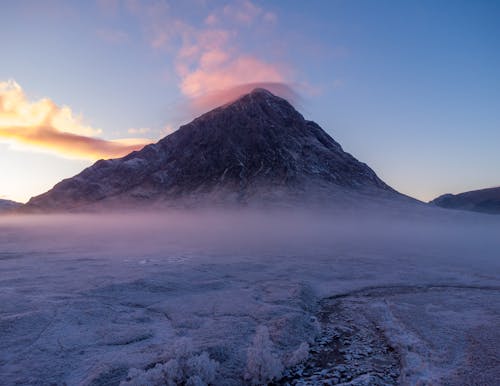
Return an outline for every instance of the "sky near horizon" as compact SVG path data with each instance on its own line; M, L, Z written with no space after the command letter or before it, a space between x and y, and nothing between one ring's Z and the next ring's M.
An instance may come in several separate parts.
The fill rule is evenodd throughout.
M446 192L453 193L500 185L500 2L496 1L257 1L173 1L105 0L89 1L4 1L0 6L0 32L3 37L0 74L0 197L24 202L45 191L64 178L71 177L100 158L115 158L159 139L206 110L226 101L233 87L249 83L284 83L299 96L292 101L305 118L314 120L355 157L371 166L384 181L403 193L426 201Z

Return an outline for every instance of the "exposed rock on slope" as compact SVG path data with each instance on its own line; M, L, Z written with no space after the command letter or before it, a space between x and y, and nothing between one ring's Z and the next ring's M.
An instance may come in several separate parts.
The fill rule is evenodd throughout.
M256 89L234 102L208 112L157 143L149 145L120 159L101 160L74 177L61 182L48 192L30 200L27 207L32 209L57 210L81 208L89 205L108 206L122 206L139 204L179 203L193 205L273 203L289 201L309 201L321 197L322 201L341 199L355 193L372 196L404 197L383 182L368 166L342 150L341 146L315 123L304 119L288 102L263 89Z

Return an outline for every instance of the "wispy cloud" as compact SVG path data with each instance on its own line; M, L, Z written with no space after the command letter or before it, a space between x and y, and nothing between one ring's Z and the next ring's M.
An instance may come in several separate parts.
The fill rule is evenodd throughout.
M265 13L263 9L255 4L251 1L247 0L240 0L228 4L222 8L222 12L225 17L242 24L250 25L264 15Z
M182 47L177 56L177 70L180 77L180 88L183 94L190 98L198 98L204 94L222 95L221 91L231 89L238 85L252 83L284 83L290 80L290 72L285 65L263 60L253 54L248 53L237 43L243 33L242 29L251 26L258 28L271 20L275 21L276 17L270 12L266 11L249 0L231 2L220 9L213 10L205 19L205 23L209 27L197 29L191 32L189 39L184 39ZM221 103L227 102L221 99Z
M278 95L286 99L295 105L298 105L302 102L300 96L288 85L284 83L274 82L255 82L242 84L216 91L206 93L190 99L189 104L186 108L191 115L195 115L214 108L220 105L222 100L226 103L233 101L256 88L264 88L272 92L273 94Z
M242 37L250 31L269 28L277 21L277 16L272 12L261 7L249 0L242 0L231 2L219 8L209 9L199 24L187 19L176 16L173 8L164 2L147 3L131 0L126 8L141 20L151 45L155 49L173 54L176 73L179 79L179 88L183 95L192 101L206 100L203 104L207 106L226 103L233 97L235 88L246 84L261 83L290 83L292 71L285 64L262 59L254 52L247 52L241 43Z
M142 148L148 140L117 140L111 141L95 137L103 131L85 124L80 116L75 116L69 106L59 106L47 97L36 101L29 101L21 87L14 80L0 82L0 141L17 143L34 149L51 152L58 155L72 158L95 159L120 157L132 151Z
M269 82L280 83L287 82L283 71L277 66L260 60L254 57L243 55L230 58L229 56L217 63L203 61L205 56L213 54L214 52L209 51L204 53L200 60L196 69L186 74L181 83L181 89L184 94L189 97L197 97L207 93L219 91L231 88L239 84L246 83Z
M138 134L141 135L148 133L152 130L151 129L146 127L141 127L143 128L129 128L128 131L129 134L138 135Z

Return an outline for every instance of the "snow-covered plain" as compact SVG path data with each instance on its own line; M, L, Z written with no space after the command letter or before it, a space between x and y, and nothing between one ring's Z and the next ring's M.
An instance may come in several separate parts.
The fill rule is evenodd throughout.
M220 385L261 384L274 376L277 383L319 384L327 378L331 384L494 385L500 378L500 217L414 206L390 211L333 211L321 214L296 211L205 211L37 216L29 215L0 217L0 372L2 385L85 385L152 384L153 377L172 370L174 356L192 355L176 362L176 371L194 372L188 384L210 383ZM184 349L183 337L194 353L178 354Z

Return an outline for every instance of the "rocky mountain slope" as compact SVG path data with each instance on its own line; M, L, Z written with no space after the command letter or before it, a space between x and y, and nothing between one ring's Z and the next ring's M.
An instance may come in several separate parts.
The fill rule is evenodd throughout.
M30 200L26 208L46 210L61 210L83 208L90 205L103 207L158 204L211 205L225 204L248 205L255 203L280 203L292 201L336 201L357 194L365 196L404 197L382 181L371 168L342 150L341 146L314 122L306 120L285 100L263 89L256 89L231 103L215 109L197 118L155 144L149 145L120 159L101 160L74 177L62 181L51 190Z
M495 187L493 188L489 188L466 192L454 195L455 194L445 194L431 201L430 203L444 208L466 210L496 214L500 214L500 187Z

